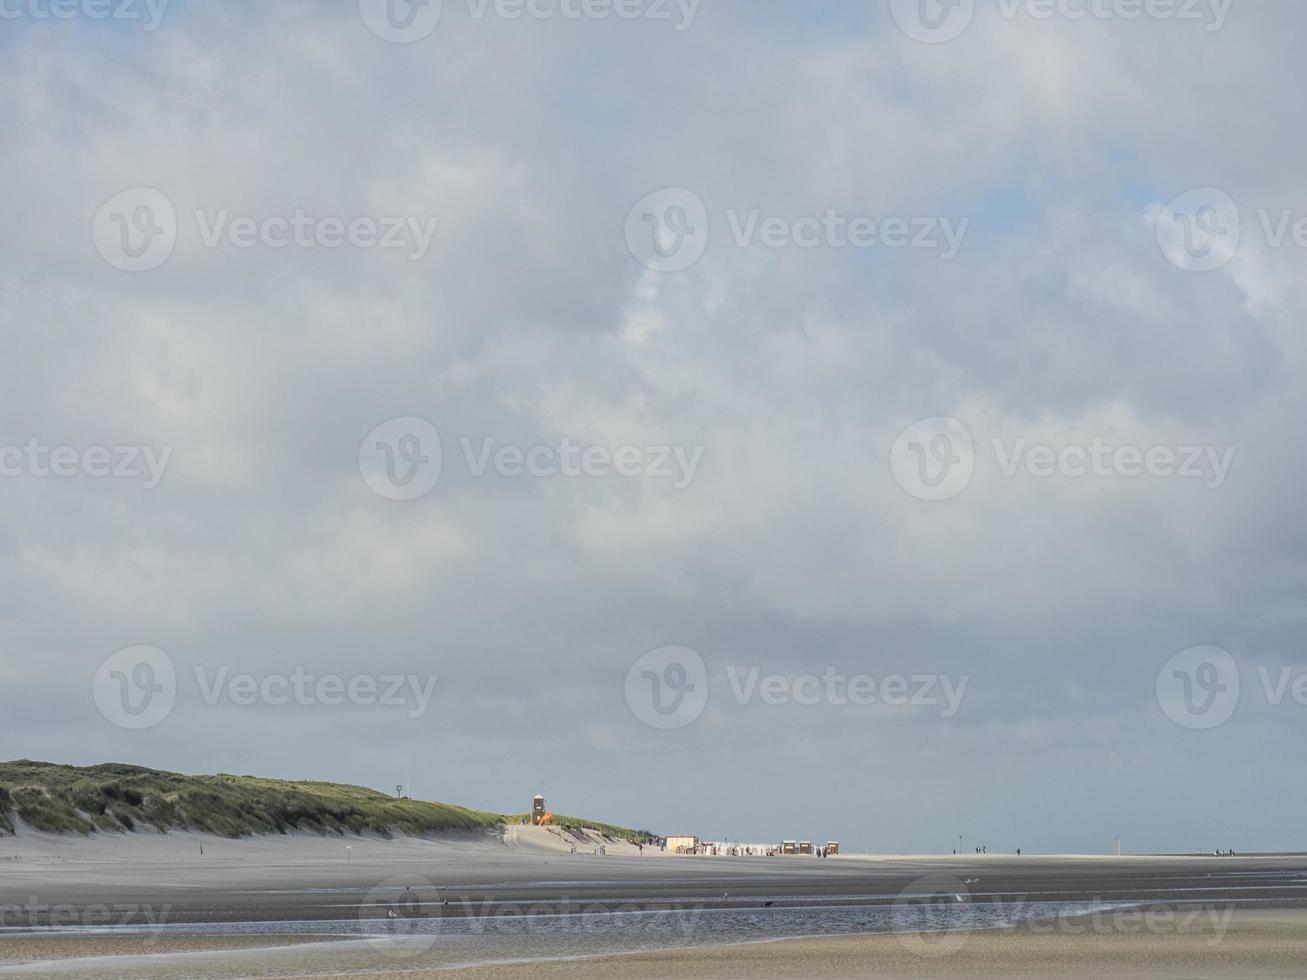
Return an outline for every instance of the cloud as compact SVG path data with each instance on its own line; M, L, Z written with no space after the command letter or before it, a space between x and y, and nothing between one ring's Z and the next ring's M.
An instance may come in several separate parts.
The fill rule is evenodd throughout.
M12 755L339 778L390 788L410 770L419 794L515 811L544 774L563 810L659 829L770 839L796 827L902 852L948 847L962 828L997 846L1102 850L1128 829L1130 846L1190 849L1174 826L1200 836L1248 820L1239 848L1286 846L1304 796L1286 788L1277 816L1251 806L1305 707L1248 702L1228 725L1202 736L1169 725L1153 698L1158 669L1182 648L1216 642L1247 664L1300 665L1301 454L1302 250L1267 243L1256 218L1303 201L1298 130L1285 124L1300 68L1289 43L1306 16L1288 2L1235 10L1218 33L1190 24L980 18L955 42L924 46L898 33L887 13L830 16L729 1L705 6L684 33L656 23L476 20L455 3L429 39L399 46L372 37L350 5L177 5L149 36L94 22L20 23L4 41L0 218L0 444L171 446L172 458L157 490L108 478L0 478L0 734ZM89 696L96 667L115 650L144 642L167 649L181 670L435 672L442 678L430 713L203 705L186 687L167 722L144 733L115 730ZM736 704L723 673L732 664L777 673L968 674L967 696L953 719L917 710ZM1134 446L1237 448L1222 486L1161 478L1003 475L993 442L1064 447L1098 439ZM247 218L438 218L427 255L363 248L205 246L195 215L221 211ZM730 215L970 220L956 258L920 248L736 245ZM691 485L658 476L474 473L462 445L703 450ZM673 643L698 650L713 688L703 718L678 732L646 728L624 702L625 671L646 651ZM177 209L176 250L157 270L124 274L97 254L90 224L103 203L127 187L157 187ZM623 227L635 202L663 187L685 187L703 199L710 228L703 259L681 273L651 273L628 254ZM1182 271L1158 245L1158 215L1179 193L1220 186L1238 203L1245 233L1234 262L1208 274ZM426 417L441 434L442 472L433 492L412 504L383 499L358 474L363 437L390 418ZM957 498L929 504L903 491L889 463L899 433L937 415L964 422L978 446L974 477ZM1190 822L1194 770L1218 765L1231 789L1208 824ZM779 783L786 796L763 816L753 801Z

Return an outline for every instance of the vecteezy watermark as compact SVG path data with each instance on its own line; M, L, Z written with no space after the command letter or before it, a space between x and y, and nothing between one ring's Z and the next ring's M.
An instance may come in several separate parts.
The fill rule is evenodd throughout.
M997 0L984 6L1009 22L1022 18L1044 22L1058 20L1077 22L1086 20L1131 22L1141 20L1199 23L1209 32L1220 30L1226 22L1233 0ZM944 43L958 38L971 26L977 11L977 0L890 0L891 15L898 26L911 39L932 44Z
M211 708L224 704L236 707L339 706L405 708L410 719L422 717L430 708L438 681L438 674L361 673L347 676L335 673L313 673L300 665L285 673L234 673L228 665L211 668L199 664L192 668L200 703ZM93 679L93 695L100 712L112 725L136 731L157 726L169 717L177 704L179 685L174 661L165 651L153 646L135 646L119 651L106 659Z
M232 673L226 665L211 671L201 666L195 666L194 673L202 701L207 706L216 706L225 702L238 707L261 705L279 707L288 705L336 707L347 704L360 707L381 707L406 708L410 719L422 717L430 706L438 681L438 674L357 674L346 676L334 673L314 674L299 665L288 673L269 673L258 676L248 673Z
M177 218L172 202L165 194L154 188L139 187L125 190L112 197L101 206L92 223L92 236L96 251L112 266L125 272L146 272L159 267L171 257L177 242Z
M1097 907L1087 910L1082 907L1061 908L1053 915L1029 914L1024 918L1022 928L1033 935L1098 936L1141 935L1155 936L1168 935L1207 936L1206 944L1210 949L1220 945L1226 935L1235 910L1235 905L1204 904L1174 908L1163 906L1140 907L1137 903L1099 902Z
M30 895L24 904L0 904L0 930L76 928L87 929L156 929L167 924L173 908L172 904L154 905L141 903L89 904L55 903L46 902L36 895ZM155 937L147 931L143 939L147 946Z
M499 443L493 436L476 439L460 437L458 456L473 479L493 474L503 478L638 478L671 480L674 489L683 490L693 485L705 448L672 445L611 447L576 443L564 436L556 443L527 446ZM440 436L434 426L424 418L410 416L393 419L372 430L361 443L358 455L358 468L365 484L381 497L397 501L412 501L431 493L441 477L445 462Z
M764 213L761 208L741 209L731 207L722 213L733 245L744 250L758 246L774 250L792 247L802 249L909 249L935 251L944 262L957 257L970 225L970 218L955 219L945 216L875 216L847 213L831 207L822 213L793 217ZM652 192L636 203L627 214L624 237L631 256L650 270L666 273L683 271L695 265L707 251L710 232L708 207L697 193L685 187L671 187Z
M316 215L301 207L281 214L257 215L234 214L230 208L196 209L191 213L197 241L205 249L229 248L244 250L263 248L275 251L295 249L402 251L411 262L423 259L429 252L440 219L407 215L355 216ZM101 207L93 222L93 240L99 254L111 265L123 271L142 272L158 268L173 255L181 229L173 202L162 192L153 188L134 188L118 193Z
M468 937L489 936L548 937L605 935L619 929L624 937L643 935L663 940L689 940L702 922L703 903L654 901L649 903L561 895L555 898L537 897L522 901L495 895L458 893L413 873L390 877L370 890L359 905L358 914L368 944L392 959L412 959L429 950L441 935Z
M939 708L940 717L948 720L957 714L971 678L969 674L955 678L941 674L890 674L880 678L864 673L847 675L828 665L822 674L804 673L789 675L774 673L764 675L758 666L744 668L731 664L725 671L736 704L747 705L757 702L776 707L791 705L810 707L822 705L864 707L879 704L892 708L912 707Z
M419 499L432 491L439 480L443 467L443 451L440 435L431 423L419 417L399 417L375 427L361 442L358 457L358 467L364 483L378 495L390 500L404 502Z
M0 20L30 19L35 21L83 19L96 20L134 21L141 23L143 32L153 32L161 24L170 0L0 0Z
M670 730L685 728L700 717L707 704L709 692L707 669L702 657L693 649L678 645L669 645L650 650L637 660L627 672L624 691L627 704L636 718L655 729Z
M1158 703L1165 715L1178 725L1193 730L1205 730L1220 726L1232 717L1240 702L1240 679L1238 667L1233 657L1224 649L1214 646L1197 646L1182 651L1170 659L1159 672L1156 679L1156 694Z
M1143 477L1200 481L1207 490L1219 490L1228 479L1238 448L1194 445L1152 445L1114 444L1098 436L1086 442L1059 445L1037 444L1024 437L1010 439L995 438L989 443L999 475L1010 480L1023 474L1038 479L1135 479ZM920 500L939 501L956 497L970 484L977 461L977 450L968 429L955 418L941 417L917 422L899 435L890 451L890 467L895 479L906 492Z
M918 499L928 501L942 501L958 496L969 484L975 469L975 450L971 435L962 423L950 417L936 417L917 422L901 433L891 449L890 466L895 479L902 488Z
M139 645L120 650L109 657L101 664L94 677L92 686L93 696L100 712L109 722L123 729L140 730L152 728L162 723L171 713L177 697L177 681L174 663L166 652L154 646Z
M1239 664L1231 654L1221 647L1206 645L1186 649L1169 660L1159 672L1156 682L1157 701L1164 714L1177 725L1192 730L1208 730L1221 726L1233 717L1247 694L1264 700L1267 707L1277 710L1288 703L1307 709L1307 667L1263 664L1255 665L1256 684L1244 684Z
M972 901L968 885L957 877L941 873L933 873L913 880L899 893L891 910L893 931L899 942L912 954L927 959L938 959L954 955L967 943L972 922L965 914Z
M889 708L938 708L941 718L953 718L960 708L971 677L934 674L888 674L879 678L863 673L846 674L834 666L827 666L823 673L765 673L760 666L729 664L723 669L724 688L738 706L764 705L770 707L864 707L879 705ZM623 694L635 718L658 730L684 729L699 718L707 706L712 686L707 666L698 652L686 646L663 646L645 653L627 670Z
M395 959L410 959L429 951L439 938L443 908L441 894L433 882L419 875L404 874L387 878L369 891L360 904L358 912L360 921L366 925L368 944L388 957Z
M148 491L160 485L172 453L172 447L130 446L92 446L80 448L67 445L49 446L32 437L24 446L0 446L0 478L56 478L65 479L79 477L136 480Z
M684 271L697 263L706 251L710 232L706 205L696 193L685 188L664 188L647 195L634 205L628 214L625 226L625 239L629 252L638 262L655 271L667 273Z
M539 21L622 20L670 24L677 33L691 28L701 0L465 0L466 12L471 19L480 21L492 17L510 21L526 19ZM380 39L393 43L410 43L422 40L434 32L443 14L443 0L359 0L360 15L367 28Z
M443 13L443 0L359 0L359 11L363 23L377 38L392 43L412 43L427 37L436 29Z
M892 930L898 941L914 955L928 959L939 959L955 955L963 949L978 930L1000 928L1018 929L1032 935L1096 936L1169 935L1206 936L1209 948L1220 944L1228 930L1235 906L1204 903L1178 909L1161 905L1141 907L1138 901L1114 901L1092 898L1075 901L1051 901L1008 890L988 892L984 873L963 879L943 873L932 873L908 883L889 910Z
M1239 206L1228 193L1218 188L1207 187L1186 191L1155 211L1155 228L1157 240L1163 254L1180 269L1193 272L1210 272L1223 268L1236 256L1242 241L1255 235L1270 249L1277 250L1292 247L1307 251L1307 212L1285 207L1276 211L1265 208L1257 209L1255 227L1243 221Z

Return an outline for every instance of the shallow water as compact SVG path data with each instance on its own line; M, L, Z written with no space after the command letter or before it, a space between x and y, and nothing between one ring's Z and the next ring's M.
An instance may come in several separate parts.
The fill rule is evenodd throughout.
M1019 903L969 902L944 895L918 903L876 906L837 904L812 907L672 909L524 914L521 906L490 904L456 918L427 914L417 905L395 919L162 926L151 928L117 928L25 930L24 935L69 936L236 935L341 937L349 941L215 953L176 953L31 964L0 969L0 974L101 978L130 976L154 980L182 978L286 977L320 973L363 973L382 970L432 969L520 960L562 959L697 946L758 942L797 937L898 932L905 942L922 945L962 942L968 930L1010 927L1021 921L1064 918L1133 907L1134 903L1044 902Z

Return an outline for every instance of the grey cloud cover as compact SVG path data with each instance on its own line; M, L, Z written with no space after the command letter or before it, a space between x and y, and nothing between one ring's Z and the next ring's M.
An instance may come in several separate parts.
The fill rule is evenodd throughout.
M798 5L704 0L686 31L658 21L477 18L450 1L430 37L393 45L370 34L355 4L172 2L156 28L91 18L0 20L0 174L0 444L171 447L160 486L96 478L0 477L0 756L337 779L494 809L518 810L543 777L560 808L653 830L748 839L818 834L893 853L969 846L1104 852L1118 833L1132 849L1297 848L1307 791L1290 773L1307 706L1265 703L1257 667L1304 669L1302 395L1304 250L1256 235L1256 209L1307 208L1303 128L1295 123L1306 12L1292 0L1235 1L1219 31L1183 21L1005 18L984 4L956 41L923 45L897 29L888 2ZM977 441L1238 447L1225 482L1009 477L981 454L964 493L932 504L903 492L889 466L896 437L916 420L957 417ZM256 675L293 672L440 675L430 709L206 704L186 682L200 668ZM318 216L439 219L425 256L363 248L205 247L190 214L291 215L298 207ZM971 222L954 258L909 248L737 247L726 214L942 216ZM729 668L765 674L968 675L957 714L873 706L737 703ZM461 462L460 439L514 446L703 447L695 478L475 475ZM183 681L175 711L155 729L122 731L97 712L91 681L106 656L139 643L166 649ZM1154 697L1159 670L1179 651L1205 643L1229 649L1243 670L1241 708L1219 729L1192 732L1170 721ZM1247 225L1233 262L1209 274L1181 271L1159 249L1156 220L1166 202L1194 187L1220 187L1238 203ZM172 256L150 272L122 273L97 255L91 223L106 200L135 186L162 190L182 218ZM443 440L443 470L433 491L411 503L382 499L359 478L360 442L381 423L406 415L429 419ZM703 259L679 273L652 273L629 254L622 227L637 200L668 186L694 190L711 223ZM646 652L673 643L699 651L711 686L703 716L671 732L643 725L622 695L628 669Z

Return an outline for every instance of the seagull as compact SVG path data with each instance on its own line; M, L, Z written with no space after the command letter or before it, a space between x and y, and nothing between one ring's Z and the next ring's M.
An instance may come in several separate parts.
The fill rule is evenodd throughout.
M387 918L392 919L398 918L397 913L392 909L387 911Z
M955 902L960 903L964 903L965 899L960 895L954 895Z
M964 884L968 886L979 883L981 879L978 877L973 878L969 878L964 881Z

